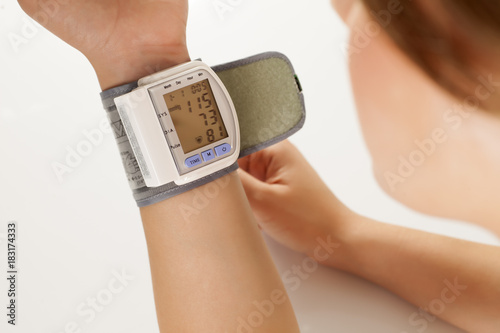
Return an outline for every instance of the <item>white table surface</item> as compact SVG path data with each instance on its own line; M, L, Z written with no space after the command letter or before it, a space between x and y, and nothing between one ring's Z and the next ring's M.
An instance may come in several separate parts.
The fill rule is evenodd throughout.
M0 0L0 74L0 150L2 159L0 195L0 249L4 249L7 221L17 221L19 228L19 298L18 327L8 327L2 310L0 328L2 332L27 332L61 333L74 322L82 332L109 333L158 332L154 309L146 247L138 211L131 197L112 135L106 133L103 143L93 147L92 152L59 181L52 167L54 162L63 163L68 149L73 149L84 139L83 130L99 129L99 123L105 116L100 104L98 83L91 67L83 56L41 28L29 29L30 22L14 1ZM377 186L371 174L369 157L358 125L350 88L345 55L340 51L348 33L330 6L329 1L270 0L192 0L188 34L191 55L213 65L270 50L284 52L292 60L304 88L308 114L305 128L292 139L339 198L354 210L379 220L465 239L499 245L500 241L487 231L470 224L428 217L409 210L387 197ZM359 278L331 269L320 267L289 292L303 333L350 332L413 333L419 331L408 320L416 308L385 290ZM91 317L85 304L89 298L105 295L109 283L119 271L131 277L102 310ZM281 274L302 263L304 257L266 239ZM428 322L425 333L456 333L461 331L436 319ZM0 304L6 303L7 282L3 277L0 281ZM16 49L10 41L14 35L25 39ZM0 252L0 265L4 271L6 255L4 250ZM214 9L222 4L229 10L221 14Z

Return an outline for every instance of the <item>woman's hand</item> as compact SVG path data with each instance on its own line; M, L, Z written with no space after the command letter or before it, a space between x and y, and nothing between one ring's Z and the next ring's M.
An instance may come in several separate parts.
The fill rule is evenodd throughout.
M261 228L277 241L297 251L310 254L317 245L316 238L330 236L336 240L344 230L343 226L352 221L355 214L346 207L336 198L301 154L290 142L286 141L243 158L239 160L240 169L239 173L248 198Z
M83 53L89 60L96 71L103 89L129 82L157 71L189 60L186 44L186 27L188 8L188 0L23 0L19 0L19 4L27 13L57 36Z

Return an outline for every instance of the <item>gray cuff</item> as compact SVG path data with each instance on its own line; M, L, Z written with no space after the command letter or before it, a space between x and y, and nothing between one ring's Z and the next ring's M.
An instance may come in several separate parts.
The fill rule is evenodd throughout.
M279 52L269 52L213 67L213 68L226 87L234 103L238 117L240 128L241 145L240 158L270 146L289 137L303 126L305 121L305 111L304 100L301 87L292 65L288 58ZM138 87L136 82L107 90L101 93L102 102L114 131L122 160L133 195L139 207L150 205L190 190L215 180L237 169L237 163L214 174L181 186L171 183L155 188L147 188L114 102L114 98L129 92Z

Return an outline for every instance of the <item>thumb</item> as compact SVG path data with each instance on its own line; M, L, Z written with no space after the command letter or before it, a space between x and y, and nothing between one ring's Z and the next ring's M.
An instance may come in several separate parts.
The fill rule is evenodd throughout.
M268 192L268 184L259 180L245 171L240 168L238 172L247 197L252 207L258 207L261 202L267 200Z

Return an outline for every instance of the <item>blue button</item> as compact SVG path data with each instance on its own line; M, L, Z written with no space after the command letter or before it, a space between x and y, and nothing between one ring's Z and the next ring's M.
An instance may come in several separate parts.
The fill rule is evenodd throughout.
M202 152L202 157L204 161L208 161L214 159L215 157L214 153L213 152L211 148L210 150L209 150Z
M196 166L202 163L202 161L199 155L195 155L195 156L190 157L185 160L185 165L189 168Z
M219 146L215 147L215 151L218 157L219 156L229 153L231 150L231 146L228 144L226 143Z

